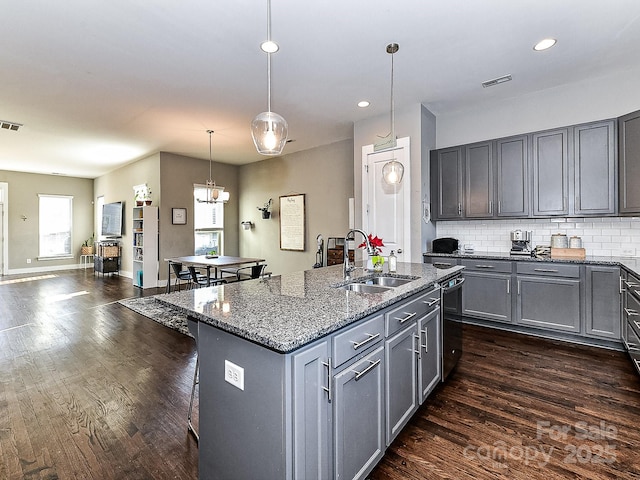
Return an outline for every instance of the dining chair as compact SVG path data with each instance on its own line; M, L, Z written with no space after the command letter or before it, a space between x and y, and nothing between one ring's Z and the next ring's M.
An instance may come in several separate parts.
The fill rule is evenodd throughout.
M259 264L245 267L241 267L237 268L235 272L237 277L238 281L246 280L255 279L265 276L265 271L267 264Z
M191 285L197 285L197 287L204 286L211 286L223 284L227 283L226 279L218 278L210 278L197 272L194 266L187 266L191 276Z
M174 287L177 287L179 292L181 288L181 281L183 280L187 282L187 287L189 287L191 280L191 273L187 270L182 270L182 263L176 262L170 262L172 268L174 273L175 277Z

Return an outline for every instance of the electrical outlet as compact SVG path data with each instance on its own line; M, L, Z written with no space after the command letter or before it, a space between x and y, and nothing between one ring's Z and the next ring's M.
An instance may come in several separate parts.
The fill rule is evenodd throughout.
M628 249L623 249L621 253L621 256L626 257L634 257L636 253L636 251L634 248L630 248Z
M31 259L29 258L27 258L26 261L27 264L30 264L31 263Z
M238 388L244 391L244 368L241 367L225 359L225 381Z

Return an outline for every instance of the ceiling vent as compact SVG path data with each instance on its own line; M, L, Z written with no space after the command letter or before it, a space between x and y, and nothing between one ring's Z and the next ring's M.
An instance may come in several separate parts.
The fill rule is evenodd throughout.
M482 82L483 89L484 88L485 88L497 85L502 83L507 82L512 80L512 76L509 74L494 79Z
M7 121L1 121L0 119L0 128L2 129L14 131L18 131L20 127L24 125L16 123Z

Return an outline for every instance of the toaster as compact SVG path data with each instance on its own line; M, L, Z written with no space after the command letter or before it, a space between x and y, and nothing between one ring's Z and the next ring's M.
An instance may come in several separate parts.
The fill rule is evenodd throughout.
M458 248L458 240L454 238L437 238L432 241L432 253L443 253L450 254L455 252Z

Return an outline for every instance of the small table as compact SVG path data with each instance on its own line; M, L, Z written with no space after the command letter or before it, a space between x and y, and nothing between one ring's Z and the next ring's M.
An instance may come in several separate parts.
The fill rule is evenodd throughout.
M165 259L168 265L167 293L170 293L171 277L171 263L179 263L201 267L205 267L207 271L207 278L210 279L210 271L213 266L214 270L214 276L217 278L218 268L230 267L248 264L259 264L266 260L262 258L223 256L193 255L195 256L188 256L169 258Z

